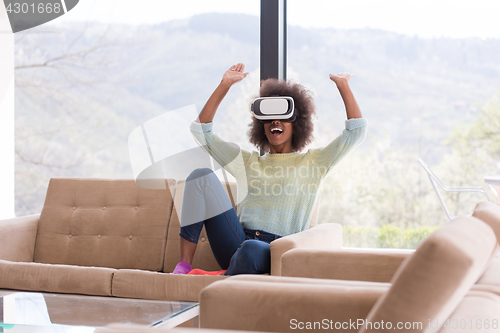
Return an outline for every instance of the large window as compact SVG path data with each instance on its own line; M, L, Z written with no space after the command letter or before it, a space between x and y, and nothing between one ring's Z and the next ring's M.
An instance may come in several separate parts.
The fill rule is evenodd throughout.
M344 129L345 112L340 96L327 74L345 71L355 73L351 86L369 124L367 140L341 163L326 179L321 197L320 223L340 222L344 228L344 246L363 247L415 247L418 241L448 221L417 158L423 158L446 185L453 186L485 186L483 176L500 173L500 102L498 97L500 77L500 30L496 18L500 8L495 1L438 1L359 0L344 2L321 0L287 0L287 78L295 80L312 90L316 94L317 114L314 143L308 148L325 146ZM244 81L234 86L221 105L214 126L221 137L252 151L246 134L250 120L249 103L259 90L259 23L260 1L199 1L167 2L159 0L144 0L139 8L134 2L113 0L85 0L64 16L48 24L17 34L15 43L16 115L16 216L40 212L50 177L133 178L126 139L132 130L152 118L191 104L201 109L224 73L233 63L243 62L250 74ZM475 203L485 198L478 195L444 195L453 215L470 214Z
M15 47L15 66L16 92L15 96L16 212L18 216L40 212L44 200L49 179L53 177L114 178L133 178L127 144L127 137L133 129L152 118L187 105L195 104L199 111L220 81L223 73L235 62L244 62L250 74L244 82L234 87L222 104L218 113L216 128L222 137L247 147L246 126L250 119L246 100L259 89L259 0L245 1L245 7L236 8L230 1L210 1L210 6L201 1L166 2L161 0L137 2L123 1L83 0L68 14L50 23L16 34Z
M423 237L448 221L426 174L417 159L422 157L447 186L486 186L482 177L500 172L500 123L500 102L497 95L500 91L500 67L497 56L500 51L500 30L495 16L500 12L500 6L492 1L422 1L309 1L288 0L288 79L295 79L315 92L318 111L315 146L323 146L337 136L344 127L345 112L339 93L328 77L328 73L353 72L351 86L369 125L367 140L335 169L323 185L320 222L337 222L344 226L344 246L379 247L413 247ZM476 203L487 198L479 194L474 195L454 193L442 195L453 216L471 214Z

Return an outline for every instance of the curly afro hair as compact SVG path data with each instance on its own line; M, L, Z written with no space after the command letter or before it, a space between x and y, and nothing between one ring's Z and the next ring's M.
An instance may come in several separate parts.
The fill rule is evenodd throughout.
M316 113L316 108L314 102L314 97L313 93L303 86L297 83L290 81L280 80L272 78L262 81L259 93L260 97L283 96L291 96L294 100L295 110L297 114L296 120L292 123L294 132L292 139L292 145L291 147L293 152L299 152L313 140L313 130L314 126L312 122L312 115ZM247 133L252 144L265 152L269 152L270 149L268 140L265 134L263 123L254 117L252 117L252 121L249 125L250 129Z

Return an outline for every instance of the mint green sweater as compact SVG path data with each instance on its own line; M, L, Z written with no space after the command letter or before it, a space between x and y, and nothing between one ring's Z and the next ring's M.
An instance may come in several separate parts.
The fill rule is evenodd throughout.
M305 153L266 154L260 157L257 151L250 152L240 149L237 145L225 142L212 131L212 123L201 124L193 121L190 127L191 132L197 143L234 177L237 182L237 215L244 229L257 229L283 236L303 231L308 229L322 183L326 176L344 157L364 140L366 136L367 122L365 118L354 118L345 121L345 130L329 144L322 148L310 149Z

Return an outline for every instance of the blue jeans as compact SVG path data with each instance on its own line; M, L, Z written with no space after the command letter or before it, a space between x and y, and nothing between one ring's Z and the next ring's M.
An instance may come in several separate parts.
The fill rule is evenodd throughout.
M234 209L220 181L210 168L195 169L187 178L184 193L182 207L180 237L197 244L203 225L205 225L208 240L215 258L222 269L228 270L225 275L270 273L270 242L282 236L258 230L243 229Z

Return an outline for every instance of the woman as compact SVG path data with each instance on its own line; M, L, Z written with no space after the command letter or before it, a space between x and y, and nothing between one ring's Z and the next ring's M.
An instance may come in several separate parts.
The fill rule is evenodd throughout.
M212 131L212 122L218 107L232 85L242 80L247 76L242 63L238 63L225 72L220 83L201 111L197 120L192 123L191 131L196 141L220 164L236 178L238 189L238 199L243 198L237 205L237 214L217 177L210 169L196 169L186 180L181 219L181 259L173 273L184 274L189 272L200 232L204 224L214 256L223 270L216 273L228 275L270 273L270 242L278 238L308 229L321 184L328 172L344 157L365 139L367 122L362 115L348 83L353 75L348 73L330 74L330 78L336 85L343 99L347 114L346 129L326 147L300 152L312 139L313 124L311 118L315 111L312 94L300 84L273 79L263 81L260 90L260 97L289 96L294 99L297 118L292 122L277 119L264 123L253 117L249 132L250 142L267 153L261 156L256 152L241 150L235 145L226 143Z

